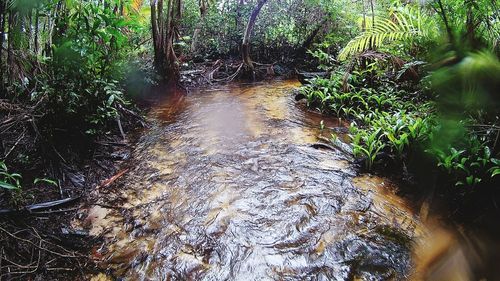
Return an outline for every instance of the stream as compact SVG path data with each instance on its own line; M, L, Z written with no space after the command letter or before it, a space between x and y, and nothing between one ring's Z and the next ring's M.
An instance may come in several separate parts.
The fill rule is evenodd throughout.
M86 222L92 235L103 236L103 241L92 254L103 270L124 280L405 280L411 275L413 266L412 243L425 232L417 216L403 199L395 195L396 186L384 178L358 173L349 155L340 150L314 145L335 132L341 141L346 139L346 126L339 120L320 116L295 101L291 91L301 85L295 81L272 81L250 84L237 83L195 90L185 95L171 93L148 114L152 125L143 132L131 156L129 171L112 187L101 191L99 202L90 209ZM324 130L318 125L324 120Z

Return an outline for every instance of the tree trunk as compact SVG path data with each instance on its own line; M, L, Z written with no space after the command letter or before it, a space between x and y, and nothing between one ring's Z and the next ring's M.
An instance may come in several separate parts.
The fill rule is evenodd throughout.
M6 9L5 1L4 0L0 0L0 89L3 94L4 76L4 70L3 49L5 29Z
M192 42L190 47L190 51L192 54L196 53L197 48L198 44L198 38L201 31L201 24L199 23L196 27L193 33ZM200 20L202 20L201 18Z
M441 0L437 0L437 2L439 9L438 14L442 17L443 23L444 21L446 32L447 30L448 39L453 46L455 43L455 41L453 33L451 27L450 27L446 12L444 8Z
M480 44L479 43L476 36L476 21L474 15L473 9L474 5L474 2L470 0L465 0L464 6L466 7L466 40L469 45L474 49L476 49L480 48Z
M191 53L195 53L197 48L198 42L198 38L201 31L201 26L206 14L208 8L208 4L206 0L199 0L200 20L195 29L193 34L192 43L190 47L190 51Z
M35 22L34 39L34 51L35 55L38 55L39 51L39 9L36 9L35 18Z
M243 39L241 48L242 56L243 61L247 69L251 72L252 78L255 78L255 70L252 61L250 57L250 37L256 21L256 19L260 11L263 6L268 0L259 0L256 6L252 12L248 21Z
M13 51L15 38L15 15L12 10L9 12L8 23L8 28L7 49L7 65L6 67L8 75L8 80L9 84L12 81L13 77L13 73L12 73L14 62L13 55Z
M303 57L305 54L310 45L311 45L319 32L328 21L328 18L325 18L322 22L318 24L314 30L309 34L300 47L297 51L296 54L297 57Z
M156 9L157 4L157 0L151 0L151 17L152 35L154 54L154 66L156 70L160 73L163 73L162 64L161 62L163 61L161 49L161 39L159 33L160 35L158 24L161 19L161 13L159 18Z
M375 18L374 5L373 0L370 0L371 13L372 21L372 30L375 26Z
M176 82L180 79L179 63L173 47L175 38L176 40L176 32L177 26L180 21L181 13L181 0L167 0L167 8L163 10L163 0L151 0L151 17L152 33L154 49L154 65L157 72L161 75L164 80L171 82Z

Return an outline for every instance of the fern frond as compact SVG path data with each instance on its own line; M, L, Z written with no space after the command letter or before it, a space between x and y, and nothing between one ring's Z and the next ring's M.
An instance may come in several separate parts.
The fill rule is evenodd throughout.
M366 50L383 46L384 44L396 41L405 41L410 40L415 37L426 36L426 31L423 27L422 21L422 17L418 9L407 8L402 10L394 11L388 18L376 17L373 26L368 26L368 29L350 41L341 51L338 56L339 60L344 60L348 57Z
M131 3L131 7L135 12L139 12L142 6L143 6L144 0L132 0Z

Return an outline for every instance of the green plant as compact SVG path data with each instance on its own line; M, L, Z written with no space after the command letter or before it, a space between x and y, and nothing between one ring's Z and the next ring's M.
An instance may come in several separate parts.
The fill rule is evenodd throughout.
M493 158L489 147L484 144L479 142L474 137L467 141L467 148L459 150L453 147L450 147L445 150L438 149L428 150L428 152L436 156L438 163L438 167L442 167L447 173L455 179L455 185L467 185L471 186L479 184L484 178L488 178L494 177L500 173L499 166L500 162L495 158Z
M330 54L325 52L320 49L318 49L313 51L308 49L307 53L318 60L319 64L318 68L323 70L328 71L332 69L332 65L335 60Z
M47 178L36 178L33 183L35 185L41 183L49 184L49 185L57 187L58 185L59 184L55 181Z
M422 119L424 118L418 117L413 119L411 123L407 126L411 139L419 141L421 141L428 136L430 130L429 119L431 118Z
M364 157L367 170L372 170L373 165L375 161L381 150L385 148L385 144L380 140L382 130L379 128L373 131L363 130L365 129L359 129L354 124L351 128L351 133L355 134L351 136L352 140L353 150L353 154L357 157Z
M492 157L491 162L494 166L491 167L488 171L491 175L491 177L494 177L500 174L500 160L493 158Z
M6 165L3 161L0 161L0 188L11 190L20 190L21 188L20 180L22 178L20 174L16 173L10 173Z
M393 133L386 133L386 135L391 144L391 146L395 151L400 160L401 159L403 158L403 152L409 144L409 138L407 133L403 133L398 135L394 135Z

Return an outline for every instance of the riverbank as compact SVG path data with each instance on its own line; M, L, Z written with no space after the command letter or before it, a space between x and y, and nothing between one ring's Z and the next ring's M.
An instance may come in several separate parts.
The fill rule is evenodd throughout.
M36 138L31 140L29 135L21 135L24 141L11 149L14 155L29 154L31 166L30 170L15 170L23 175L23 187L17 191L2 194L0 202L0 239L2 243L0 255L1 265L1 279L12 280L30 278L39 278L55 280L63 280L72 279L85 280L88 273L96 269L95 264L88 254L99 237L91 236L85 228L74 227L71 222L82 217L82 206L89 204L89 194L97 188L105 188L121 176L121 166L128 161L131 150L137 138L137 132L146 124L137 112L125 109L129 112L129 116L122 116L120 126L99 135L89 141L88 139L68 138L69 143L62 140L52 146L54 159L38 160L48 154L38 151L35 144L24 146L25 141L36 143Z

